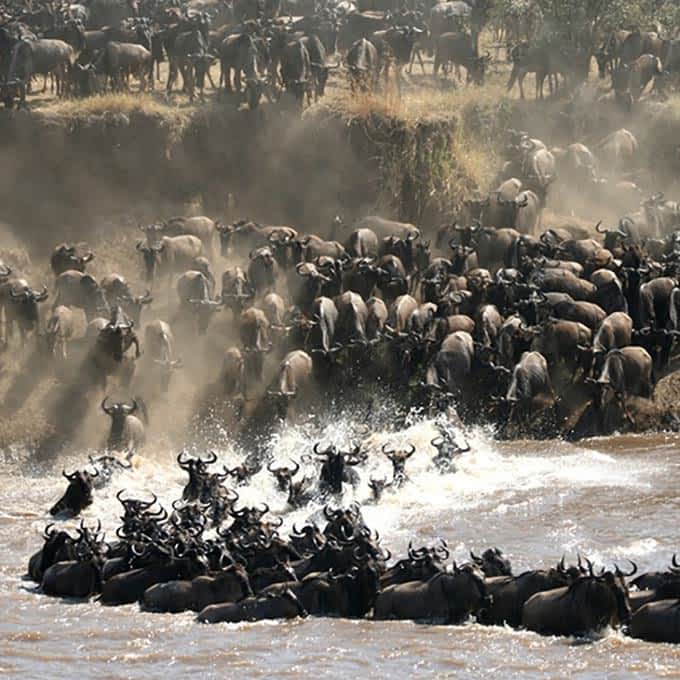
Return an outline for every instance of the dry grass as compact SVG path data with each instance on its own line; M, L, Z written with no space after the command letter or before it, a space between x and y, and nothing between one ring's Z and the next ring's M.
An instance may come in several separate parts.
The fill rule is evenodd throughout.
M199 107L186 104L181 106L169 102L161 95L155 95L147 93L108 93L84 99L64 99L52 100L35 110L40 113L67 118L79 118L108 115L128 115L141 114L178 122L189 120L196 112Z

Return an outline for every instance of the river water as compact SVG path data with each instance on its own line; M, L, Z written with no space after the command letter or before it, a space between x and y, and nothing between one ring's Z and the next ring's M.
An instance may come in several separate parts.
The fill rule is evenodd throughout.
M22 580L30 554L40 547L48 509L65 487L59 468L84 464L85 454L60 462L58 468L35 467L22 452L7 452L1 462L0 556L2 615L0 619L0 676L16 678L166 678L171 677L242 678L365 677L460 677L621 678L680 677L680 647L648 644L612 632L592 641L545 638L526 632L468 624L457 628L409 623L310 619L303 621L207 626L194 623L193 614L163 615L140 612L136 605L106 609L98 604L65 602L36 594L32 582ZM678 546L678 515L680 511L680 463L677 436L612 437L575 445L556 441L498 443L483 429L465 433L473 449L459 457L457 473L443 476L432 470L430 441L436 434L434 421L415 418L397 433L377 430L362 437L371 454L357 491L348 490L342 503L369 500L368 477L388 476L390 464L378 451L384 442L413 443L418 449L406 466L411 479L399 492L386 494L378 506L366 504L363 510L368 525L379 530L384 545L398 556L412 539L416 546L444 537L457 560L465 561L469 548L479 552L496 544L511 558L515 572L557 562L563 553L574 560L577 550L602 565L632 557L642 569L664 568ZM140 494L155 491L166 506L180 494L185 474L173 463L176 452L149 451L136 468L117 477L111 487L95 493L95 503L84 513L85 519L101 518L110 532L121 510L114 493L121 487ZM275 458L281 462L310 453L315 440L342 442L353 430L351 419L337 418L320 431L311 426L289 427L271 439ZM275 512L285 512L284 497L276 491L270 475L265 470L254 477L250 486L238 490L244 503L266 500ZM319 516L320 504L285 515L284 530L295 522ZM237 461L236 453L227 448L219 453L226 462Z

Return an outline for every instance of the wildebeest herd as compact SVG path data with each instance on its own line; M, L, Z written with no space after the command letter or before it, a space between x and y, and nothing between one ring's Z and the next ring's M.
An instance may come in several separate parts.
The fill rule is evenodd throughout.
M49 76L57 96L83 97L110 91L129 90L131 76L137 79L141 90L152 89L161 78L160 63L169 62L165 88L169 95L181 83L181 89L192 101L197 89L202 99L207 80L212 89L237 95L235 101L256 109L263 96L273 103L285 94L301 105L323 96L330 72L341 68L353 91L378 91L392 81L400 90L401 72L407 64L411 71L417 58L424 74L423 49L434 57L433 75L466 69L467 82L481 85L492 59L490 51L480 52L480 35L487 26L494 30L497 57L503 45L511 68L508 91L518 82L520 95L524 97L523 81L528 72L536 75L536 95L542 97L546 78L552 94L561 79L568 90L574 90L588 78L591 64L595 60L602 78L610 73L612 92L621 105L630 106L652 82L661 93L678 70L678 41L653 31L630 30L610 31L594 25L561 27L571 36L550 35L557 27L554 21L535 12L534 3L510 3L504 14L493 0L466 0L410 2L401 7L388 0L323 0L233 0L215 5L151 0L129 3L112 0L91 0L76 4L40 3L8 3L3 6L5 20L0 29L0 75L3 97L7 106L26 103L26 93L35 88L34 79L43 75L43 93ZM219 62L219 79L216 83L210 67Z
M320 395L342 398L376 390L395 393L403 404L429 411L456 410L465 423L495 424L499 437L584 437L627 430L678 429L674 414L653 398L656 381L674 369L680 306L678 275L680 208L656 193L612 226L542 225L546 192L574 186L584 195L609 185L611 191L640 200L640 190L633 182L601 179L597 169L608 159L624 166L638 151L635 137L624 129L610 134L593 152L581 144L552 149L525 133L510 130L498 188L483 198L465 201L456 220L429 234L415 225L368 215L347 225L337 216L324 237L288 226L258 224L244 219L227 225L204 216L174 219L141 226L135 252L149 289L134 291L126 279L114 271L98 280L86 271L95 254L84 244L60 244L50 260L55 277L53 290L33 288L22 274L2 265L0 292L5 344L17 330L24 341L31 335L56 365L70 358L71 347L85 348L79 371L84 388L96 390L97 403L107 396L110 379L136 400L101 405L112 421L107 446L113 450L140 449L155 399L166 393L187 355L196 355L196 343L218 336L216 317L240 342L224 346L222 367L211 389L212 404L218 403L231 433L247 442L282 419L298 420L317 407ZM74 314L84 312L88 324L83 338L74 338ZM39 309L50 294L53 301L50 312ZM141 318L156 309L159 315L143 324Z
M408 548L407 556L389 565L391 554L380 546L380 536L366 526L359 505L336 509L326 504L319 522L326 525L322 532L314 521L293 529L287 539L280 534L282 519L271 516L267 504L238 507L239 494L224 484L230 470L211 471L217 456L202 458L179 454L178 463L189 474L181 498L173 502L170 514L154 498L143 500L118 492L122 513L114 542L106 542L100 526L87 526L83 521L75 531L46 527L43 547L29 560L29 575L48 596L84 598L95 596L105 605L140 604L144 610L156 612L195 611L200 622L213 623L319 616L427 621L459 625L474 617L481 624L520 627L546 635L592 635L607 627L625 626L632 636L653 641L679 642L680 568L674 556L668 571L645 573L630 581L637 571L635 563L627 574L618 567L596 569L591 561L580 556L576 565L566 565L564 557L554 566L513 575L510 562L498 548L488 548L479 557L470 551L471 562L446 564L450 553L444 541L434 547ZM93 461L98 466L111 462Z
M368 455L362 446L314 446L315 474L300 474L300 462L282 468L257 449L257 438L282 420L297 421L327 401L386 390L420 412L445 413L458 424L493 424L498 437L582 437L628 430L679 429L679 419L653 397L657 382L676 367L674 350L680 331L680 206L660 193L645 193L630 177L640 146L633 133L620 128L590 147L578 142L556 148L522 131L506 130L504 165L490 193L462 203L454 220L435 229L372 215L346 220L340 216L311 234L294 226L193 215L144 224L128 256L137 258L148 288L140 289L114 270L97 279L90 273L95 254L86 243L61 243L52 253L53 286L32 284L24 273L0 262L1 343L32 342L58 367L78 356L79 378L110 420L104 455L91 459L92 470L64 471L68 489L50 513L77 515L92 503L93 491L112 481L144 447L155 407L205 338L216 338L216 316L228 319L238 342L228 342L207 402L218 404L228 431L252 451L235 468L211 469L217 458L177 457L190 479L171 511L119 493L124 512L113 543L82 522L75 534L48 526L43 547L30 561L29 573L46 594L71 598L98 595L104 604L140 603L154 611L196 611L205 622L332 616L506 624L546 634L586 634L623 624L635 638L678 642L680 564L630 580L636 571L596 569L588 559L512 576L509 561L494 547L466 564L448 564L447 544L413 549L394 565L357 507L324 510L325 530L310 522L284 539L267 505L239 507L239 493L225 482L243 485L266 468L291 508L305 507L312 499L340 499L344 485L356 485ZM287 91L298 103L322 96L331 69L345 68L352 90L377 90L428 47L433 53L435 74L464 67L469 81L481 85L491 56L479 52L479 34L486 21L487 2L450 2L423 8L373 12L344 1L300 9L297 19L282 18L279 2L228 2L217 15L163 2L92 3L34 9L5 6L7 22L0 29L0 69L5 103L24 102L38 75L53 77L58 95L88 96L104 89L129 90L131 76L149 88L160 78L159 62L168 59L167 92L179 82L190 99L210 79L212 62L221 62L219 85L255 109L263 95L273 101ZM674 69L675 41L636 30L577 45L534 45L536 33L510 15L495 31L507 41L512 70L507 88L535 72L537 97L561 78L572 88L586 77L593 57L624 110L653 82L662 91ZM546 223L546 204L570 193L622 207L615 224ZM374 502L404 485L413 448L387 445L381 449L392 465L392 479L369 479ZM444 427L432 443L432 466L442 473L455 473L455 459L469 448ZM126 402L110 398L111 382L131 396ZM83 337L75 337L81 312L88 323Z
M112 419L106 447L129 454L143 447L152 394L119 403L106 398L109 381L131 384L141 355L154 370L154 386L164 392L182 365L181 354L213 331L214 314L229 314L241 344L227 348L216 389L235 435L265 429L278 419L298 419L325 393L354 395L373 383L395 389L411 404L472 422L491 417L502 436L603 433L615 429L678 426L671 414L654 411L653 384L671 365L678 328L678 204L654 194L612 227L598 224L592 234L575 225L542 227L541 218L547 190L571 183L585 192L603 184L597 170L607 157L623 165L637 152L637 140L625 129L611 134L592 151L580 144L552 149L523 132L508 130L505 163L497 190L463 205L458 219L429 236L416 226L369 215L348 225L336 217L325 238L286 226L239 221L227 224L204 217L177 218L143 226L135 248L150 289L139 295L115 272L98 281L85 271L95 256L85 244L60 244L50 260L55 277L53 308L38 338L56 362L70 354L74 308L85 311L88 343L81 374L102 397L101 409ZM651 640L678 641L678 566L628 581L635 571L598 570L587 560L513 575L499 550L489 549L470 563L446 566L447 546L413 549L393 566L356 505L345 510L325 509L326 529L309 524L283 539L266 505L239 507L239 493L225 484L228 477L240 486L266 467L291 508L305 507L312 498L339 499L345 484L355 484L367 455L360 445L343 448L314 446L317 478L300 474L299 462L284 468L254 451L234 469L210 470L217 458L177 457L190 479L170 511L120 493L123 515L115 543L106 543L98 530L82 524L76 535L48 527L43 549L30 560L29 573L46 594L83 597L97 594L106 605L142 602L145 609L165 611L195 610L205 622L325 615L463 622L472 616L482 623L519 626L545 634L587 634L607 626L627 625L631 635ZM26 338L41 328L39 306L50 290L37 291L18 274L2 266L6 342L15 328ZM108 455L92 460L93 470L65 473L69 488L51 512L76 514L92 503L92 492L131 463ZM375 503L407 481L407 463L415 448L386 445L382 449L393 465L393 480L370 479ZM455 458L468 448L442 427L431 463L444 473L455 471ZM142 314L173 289L178 293L173 315L147 322L143 339L136 337ZM219 292L214 267L228 257ZM173 330L180 325L187 340L182 347ZM621 192L636 190L624 182Z

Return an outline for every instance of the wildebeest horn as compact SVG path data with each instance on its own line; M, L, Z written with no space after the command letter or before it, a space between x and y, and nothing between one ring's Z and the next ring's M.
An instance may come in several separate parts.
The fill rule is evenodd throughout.
M680 569L680 563L678 563L677 559L677 555L674 553L672 557L672 566L678 569Z
M588 558L584 556L583 559L588 569L588 572L590 576L594 576L593 569L593 564Z
M153 493L152 492L153 499L150 501L140 501L140 504L143 509L151 508L150 507L157 502L157 496Z
M186 451L182 450L177 457L177 462L184 470L189 464L189 460L183 460L182 458L185 454L186 456Z
M106 407L106 403L108 399L108 396L105 396L105 397L101 403L101 407L104 412L109 415L110 415L111 411L111 409Z
M607 232L607 230L605 229L601 229L602 221L599 221L595 226L596 233L597 232L602 234L606 234Z
M632 572L628 573L623 572L615 563L615 570L617 574L624 577L629 578L636 574L638 570L637 565L633 561L629 559L629 561L632 566Z
M314 445L313 449L314 453L321 456L326 456L330 452L333 447L332 445L325 450L326 451L321 451L319 450L320 444L320 442L318 442Z
M210 449L209 453L209 457L205 459L203 459L203 462L208 465L214 464L217 460L217 455L215 451Z
M72 481L77 475L77 471L73 473L68 473L64 470L62 470L62 474L67 480Z
M397 452L395 449L388 450L389 444L390 443L387 443L382 446L382 452L388 457Z
M474 554L473 550L470 550L469 553L471 558L475 563L479 563L483 561L482 558Z

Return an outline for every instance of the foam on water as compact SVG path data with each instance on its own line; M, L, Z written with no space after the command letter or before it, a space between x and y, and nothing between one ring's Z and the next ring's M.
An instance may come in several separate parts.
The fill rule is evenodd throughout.
M272 435L265 447L275 463L284 465L295 459L302 464L299 474L318 479L320 464L313 455L313 445L319 441L322 447L332 443L346 448L360 441L369 458L359 469L361 480L356 489L346 484L341 498L317 498L304 507L291 511L271 474L263 467L246 486L238 487L239 506L266 502L273 513L284 517L284 532L294 524L312 520L324 524L322 509L327 502L336 507L360 502L367 524L379 531L386 546L402 550L410 539L426 541L442 535L451 542L456 556L465 557L469 545L456 536L461 521L471 527L479 517L478 535L483 542L485 525L496 530L495 536L519 517L560 512L584 494L597 494L599 490L611 494L646 493L665 467L652 461L641 465L640 460L559 442L529 442L497 443L488 430L455 428L441 416L436 419L409 413L405 429L396 432L388 425L382 426L389 404L379 408L375 429L367 428L351 411L322 424L312 422L283 426ZM152 451L139 457L135 469L118 474L107 488L95 492L93 505L82 514L88 522L99 518L109 533L117 526L121 508L115 496L119 489L126 489L126 495L148 498L153 491L167 510L180 495L187 476L176 464L177 451ZM413 444L417 450L406 466L408 481L398 490L387 489L378 505L371 503L370 478L391 479L392 465L380 449L386 443L396 447ZM430 442L444 425L461 442L468 441L472 450L455 458L456 473L440 474L431 461L436 451ZM560 521L546 528L549 539L563 550L577 551L593 539L578 519L560 515ZM594 557L626 554L637 557L656 552L661 544L653 538L643 537L610 549ZM24 477L20 483L40 484L45 509L60 495L66 480L53 474L40 479ZM219 459L213 469L241 464L245 452L227 447L216 450ZM67 470L83 466L88 455L78 455L63 463ZM38 513L31 522L37 533L42 530L46 518ZM514 536L500 542L501 546L517 540Z

